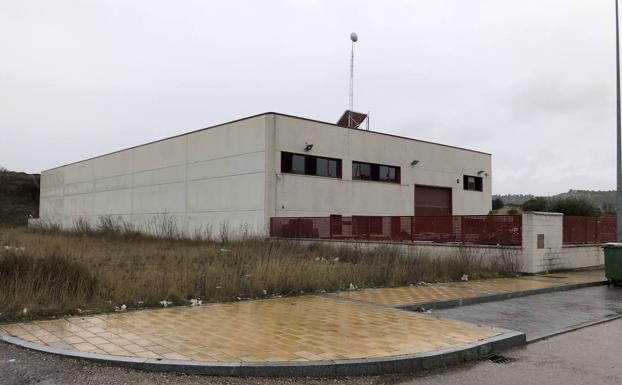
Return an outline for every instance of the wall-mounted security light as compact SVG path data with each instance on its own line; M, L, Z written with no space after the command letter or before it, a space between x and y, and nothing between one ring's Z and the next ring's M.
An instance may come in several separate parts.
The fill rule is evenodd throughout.
M314 145L312 144L306 143L306 145L304 149L304 151L308 151L307 152L311 150L312 149Z
M485 173L485 170L481 170L476 173L479 175L481 175Z
M415 166L421 161L417 160L413 160L410 164L412 165L410 166Z

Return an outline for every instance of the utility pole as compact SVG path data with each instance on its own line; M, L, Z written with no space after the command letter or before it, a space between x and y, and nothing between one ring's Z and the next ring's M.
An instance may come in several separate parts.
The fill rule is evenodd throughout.
M617 222L616 229L616 241L620 243L622 240L622 150L621 146L622 134L621 108L620 83L620 52L619 27L618 0L615 0L616 34L616 87L617 127L617 178L617 197L616 218Z

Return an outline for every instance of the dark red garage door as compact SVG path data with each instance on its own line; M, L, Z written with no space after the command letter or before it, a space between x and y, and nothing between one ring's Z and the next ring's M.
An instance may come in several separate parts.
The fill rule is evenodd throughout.
M451 188L446 188L415 185L415 216L448 216L452 215L452 195Z

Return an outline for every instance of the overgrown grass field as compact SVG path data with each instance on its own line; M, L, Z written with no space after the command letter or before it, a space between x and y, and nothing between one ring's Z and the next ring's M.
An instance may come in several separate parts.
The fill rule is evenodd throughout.
M433 258L420 251L408 255L389 247L368 251L263 239L246 239L242 241L198 241L149 237L131 233L82 230L78 228L71 232L0 229L0 322L110 311L125 304L128 309L158 306L165 300L175 305L186 305L190 299L200 299L204 302L224 301L336 291L349 289L353 285L359 288L398 286L427 282L458 280L464 274L477 278L515 274L516 265L512 253L503 253L493 260L486 261L468 248L442 258Z

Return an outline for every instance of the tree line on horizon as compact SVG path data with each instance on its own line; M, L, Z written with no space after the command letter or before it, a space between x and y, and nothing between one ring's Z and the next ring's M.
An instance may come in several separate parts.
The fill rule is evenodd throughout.
M533 197L525 201L519 205L510 203L509 206L513 206L508 211L509 214L518 214L517 205L524 211L553 212L571 216L595 216L615 214L615 205L608 202L597 203L588 196L576 194L572 195L559 194L558 196L550 197ZM508 204L501 197L497 196L492 200L492 206L493 210L500 210Z

